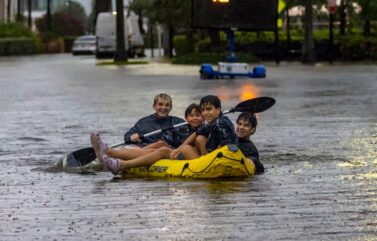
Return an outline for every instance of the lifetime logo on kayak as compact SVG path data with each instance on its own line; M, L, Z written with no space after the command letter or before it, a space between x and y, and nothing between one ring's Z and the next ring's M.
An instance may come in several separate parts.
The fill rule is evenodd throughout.
M141 167L138 169L142 172L151 172L162 173L166 173L166 172L168 168L168 166L153 166L149 167Z

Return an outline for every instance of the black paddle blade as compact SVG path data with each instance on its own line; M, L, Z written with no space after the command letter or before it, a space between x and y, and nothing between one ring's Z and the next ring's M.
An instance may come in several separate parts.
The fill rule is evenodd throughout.
M258 97L256 98L247 100L240 103L237 106L230 110L230 112L246 112L257 113L262 112L268 109L275 104L276 100L270 97Z
M98 157L96 157L94 149L91 147L87 147L89 148L84 148L73 152L66 157L67 161L67 165L70 167L77 167L86 165L95 160Z

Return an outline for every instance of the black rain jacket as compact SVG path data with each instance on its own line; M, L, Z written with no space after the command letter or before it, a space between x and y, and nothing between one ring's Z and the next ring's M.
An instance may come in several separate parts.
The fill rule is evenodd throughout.
M256 172L257 174L262 173L265 171L263 164L260 162L259 158L259 154L257 149L254 143L250 140L243 139L239 138L238 141L238 146L241 151L244 155L246 157L250 159L254 162L256 168Z
M235 129L233 124L228 117L222 115L210 124L205 124L200 128L196 132L197 135L202 135L208 138L206 145L206 148L209 153L216 149L223 146L230 144L236 144L238 143L236 134Z
M141 119L128 131L124 134L124 140L126 144L135 144L141 147L143 147L160 140L163 140L170 145L174 147L177 145L174 143L180 140L179 133L176 129L157 134L147 137L142 138L142 141L138 143L134 143L130 141L130 136L136 133L142 135L161 129L172 127L174 125L184 122L182 118L172 116L168 116L164 118L157 118L156 114L152 114Z

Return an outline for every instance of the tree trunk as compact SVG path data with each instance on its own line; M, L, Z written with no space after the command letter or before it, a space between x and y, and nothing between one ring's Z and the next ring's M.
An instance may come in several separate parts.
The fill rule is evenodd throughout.
M47 21L48 31L51 31L52 30L51 23L51 0L47 0Z
M114 61L117 62L123 61L127 61L128 59L125 43L124 20L124 5L123 0L116 0L116 13L117 11L116 18L116 51L114 55Z
M286 12L286 24L287 40L287 45L289 49L291 41L290 26L290 21L289 10L287 7Z
M143 36L145 33L145 31L143 27L144 24L142 11L140 9L137 14L138 16L138 23L140 32Z
M16 20L19 22L23 21L22 20L21 7L21 0L17 0L17 15Z
M13 1L9 0L8 0L7 5L7 22L10 23L11 21L11 11L12 13L11 9L11 5L12 3L11 2Z
M302 61L303 63L312 64L315 62L315 53L313 35L313 17L312 0L308 0L306 1L305 12L305 39L303 52Z
M32 5L31 0L28 0L28 26L31 30L32 28L32 18L31 13L32 15L31 11L32 13Z

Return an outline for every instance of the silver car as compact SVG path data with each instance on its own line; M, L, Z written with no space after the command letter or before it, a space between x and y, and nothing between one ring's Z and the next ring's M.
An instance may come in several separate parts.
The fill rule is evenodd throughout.
M72 48L72 53L73 55L84 54L95 54L96 50L96 36L92 35L85 35L77 38L74 42Z

